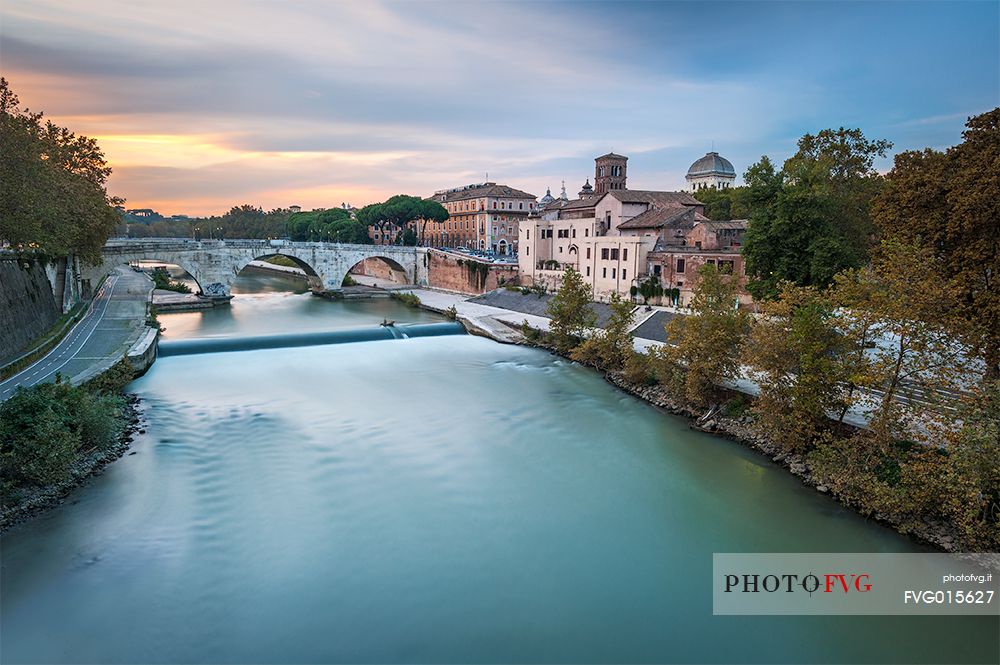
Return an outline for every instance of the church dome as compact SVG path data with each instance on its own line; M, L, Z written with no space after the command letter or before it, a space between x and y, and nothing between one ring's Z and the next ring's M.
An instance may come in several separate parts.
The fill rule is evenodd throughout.
M689 169L687 173L689 177L697 176L712 175L731 176L735 177L735 170L731 162L718 154L717 152L709 152L703 157L694 162Z
M546 194L540 200L540 206L544 207L555 200L555 199L551 194L550 188L546 188Z

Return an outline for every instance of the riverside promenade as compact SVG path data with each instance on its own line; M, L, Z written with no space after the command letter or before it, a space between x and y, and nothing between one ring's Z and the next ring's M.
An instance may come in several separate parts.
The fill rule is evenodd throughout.
M125 268L118 268L103 283L85 315L56 347L45 356L0 384L0 401L8 399L18 387L55 381L57 374L77 385L104 371L132 352L141 352L140 346L152 343L156 331L145 324L153 284L145 274Z

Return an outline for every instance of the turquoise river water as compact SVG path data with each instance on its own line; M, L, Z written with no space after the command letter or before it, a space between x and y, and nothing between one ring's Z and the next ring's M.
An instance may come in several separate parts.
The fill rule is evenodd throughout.
M4 663L443 662L686 662L699 663L820 662L997 663L998 621L989 618L815 617L713 617L710 576L712 552L905 552L919 549L904 537L859 518L734 442L688 430L687 424L614 389L593 372L549 354L462 334L436 337L165 357L129 388L142 397L149 424L127 455L73 494L66 504L3 535L0 599L0 658ZM340 304L286 291L278 279L246 278L228 309L160 315L169 340L371 327L385 319L426 324L440 318L387 300Z

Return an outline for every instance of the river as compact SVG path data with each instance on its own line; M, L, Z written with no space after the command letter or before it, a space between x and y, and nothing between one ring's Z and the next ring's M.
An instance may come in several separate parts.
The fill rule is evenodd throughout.
M150 425L128 454L71 496L67 503L3 536L0 661L12 662L853 662L998 662L997 621L989 618L813 617L712 617L710 579L712 552L905 552L919 549L907 539L846 511L766 460L730 441L691 431L685 423L614 389L593 372L542 351L502 345L474 336L453 336L167 357L129 387L142 398ZM392 301L332 302L283 290L285 281L256 276L238 283L230 308L160 315L166 340L371 327L384 320L427 322L441 319Z

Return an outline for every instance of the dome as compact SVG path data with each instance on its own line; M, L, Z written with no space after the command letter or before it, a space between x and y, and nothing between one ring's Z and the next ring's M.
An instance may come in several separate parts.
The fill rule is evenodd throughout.
M582 188L581 191L586 192L591 192L593 191L593 187L591 186L589 182L589 178L588 178L585 184Z
M550 188L547 188L545 196L540 199L540 206L544 206L554 201L555 200L551 193Z
M735 177L735 169L730 161L722 157L716 152L709 152L703 157L694 162L689 169L687 173L688 177L711 175L730 176Z

